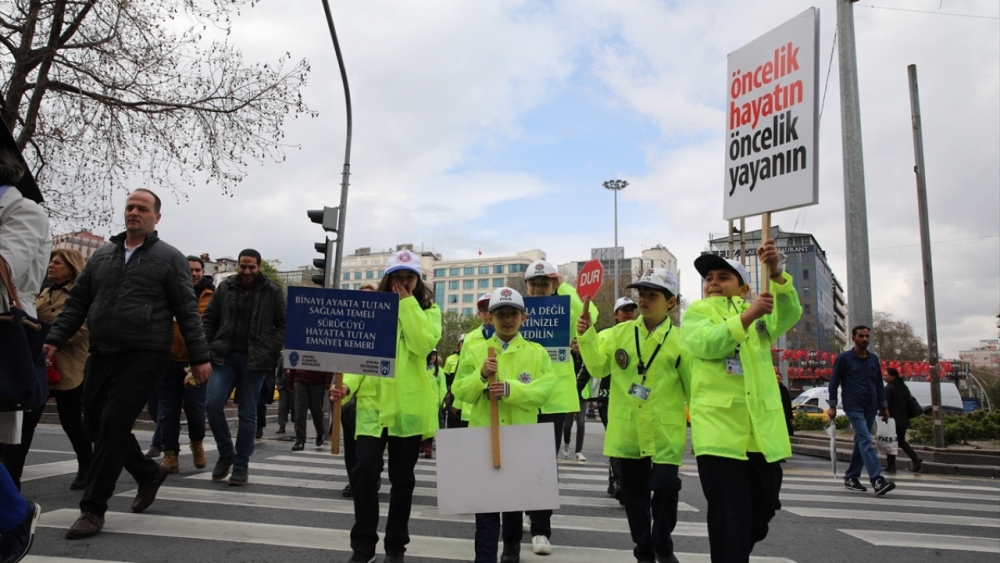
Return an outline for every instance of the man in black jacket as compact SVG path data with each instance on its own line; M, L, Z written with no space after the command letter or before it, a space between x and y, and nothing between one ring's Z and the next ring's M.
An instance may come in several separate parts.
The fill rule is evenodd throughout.
M218 447L219 458L212 474L213 481L221 481L231 474L228 485L242 486L248 483L248 462L253 453L257 424L257 407L264 378L276 368L284 342L286 316L285 301L282 288L261 273L261 256L255 249L245 249L238 256L239 272L220 283L203 317L203 325L212 356L213 376L209 382L206 405L209 424ZM235 384L237 396L239 421L235 449L224 410L227 399Z
M166 366L173 338L173 321L175 317L187 344L193 375L200 381L205 381L211 373L208 347L202 330L188 264L183 254L158 238L155 228L160 219L160 200L151 190L137 189L128 196L125 209L126 231L111 238L111 243L95 252L77 279L46 340L45 349L49 359L87 320L90 331L90 356L86 364L83 400L85 426L95 447L89 482L80 502L82 514L65 535L69 539L89 537L102 530L107 504L123 467L140 486L130 509L140 513L151 505L169 471L144 455L131 431L136 419Z

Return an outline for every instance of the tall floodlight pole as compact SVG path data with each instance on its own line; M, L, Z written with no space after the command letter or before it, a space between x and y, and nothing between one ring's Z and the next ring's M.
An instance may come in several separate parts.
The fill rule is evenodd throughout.
M347 75L328 0L322 0L325 13L340 69L344 91L346 107L346 139L345 156L342 174L339 214L339 223L337 233L336 250L330 287L336 287L340 282L348 196L352 131L352 117L351 100Z
M923 267L925 309L928 346L928 360L930 367L930 379L933 425L933 439L936 448L945 448L945 441L942 422L940 378L938 359L938 345L932 259L929 228L925 165L923 149L921 116L920 109L916 65L910 64L908 70L914 150L919 222Z
M851 326L863 325L871 328L873 322L867 217L857 67L853 13L853 3L857 0L837 0L837 12L842 125L842 135L847 261L847 281L849 292L849 316Z
M603 182L603 187L610 190L614 193L614 287L614 298L616 302L619 297L619 277L618 238L617 193L629 185L627 181L615 179Z

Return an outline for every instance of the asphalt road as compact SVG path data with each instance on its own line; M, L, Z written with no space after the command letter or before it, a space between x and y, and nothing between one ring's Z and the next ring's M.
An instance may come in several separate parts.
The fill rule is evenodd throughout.
M274 433L271 423L250 462L250 485L242 489L211 482L209 474L217 456L209 433L209 468L194 470L189 452L181 456L181 473L168 477L154 505L138 516L128 510L137 485L123 472L102 533L90 539L71 541L63 538L64 530L78 517L79 492L68 489L76 470L74 454L60 427L39 426L22 483L25 495L43 506L41 525L28 563L113 562L145 563L162 562L341 562L349 557L349 531L353 521L352 503L339 495L346 481L342 458L310 445L302 452L290 452L291 443ZM783 509L772 522L769 537L754 549L753 562L846 562L910 563L914 561L995 562L1000 560L1000 483L986 479L897 474L897 489L884 497L845 491L825 460L798 456L784 464ZM606 460L600 453L604 433L600 423L588 421L584 453L588 462L559 460L561 508L553 519L553 553L545 558L533 554L527 536L521 560L551 563L630 562L632 546L623 509L606 492ZM411 541L406 560L415 563L472 561L474 525L472 516L439 516L436 511L435 460L420 460L417 467L417 489L410 524ZM705 505L693 456L687 455L682 468L681 509L673 538L680 562L709 562L709 549L705 524ZM150 433L138 433L140 444L147 447ZM380 500L387 504L389 487L383 487Z

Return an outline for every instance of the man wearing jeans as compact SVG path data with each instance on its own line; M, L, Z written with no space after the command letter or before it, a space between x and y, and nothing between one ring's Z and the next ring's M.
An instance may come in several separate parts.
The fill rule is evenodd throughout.
M851 460L845 475L845 487L849 490L863 492L868 491L859 481L862 465L866 470L876 495L881 496L895 488L895 484L882 476L880 461L871 436L871 430L877 413L886 421L889 416L882 381L881 365L877 356L867 351L870 340L870 329L860 324L852 329L853 349L839 354L835 362L829 384L829 409L826 413L830 419L836 418L837 394L838 388L842 388L844 410L854 431L854 443Z
M285 300L281 288L261 274L261 255L256 250L246 249L241 252L238 259L239 273L221 282L203 317L203 325L212 356L212 376L209 381L206 405L209 424L218 448L219 457L212 474L213 481L221 481L231 474L228 485L242 486L248 483L248 461L253 453L257 423L257 406L264 377L275 369L283 346L286 318ZM235 449L224 410L229 394L235 385L238 404L238 428Z

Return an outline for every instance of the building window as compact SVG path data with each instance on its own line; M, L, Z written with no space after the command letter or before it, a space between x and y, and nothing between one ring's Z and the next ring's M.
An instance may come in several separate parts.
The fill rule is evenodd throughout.
M462 315L465 316L471 316L472 314L472 309L470 308L463 308L462 311Z
M478 274L481 275L488 275L489 273L489 266L484 265L478 267Z
M487 279L482 279L478 280L478 288L481 289L488 289L489 287L489 280Z
M504 267L501 263L501 265L494 265L493 269L493 273L496 274L503 274L504 272Z
M463 294L462 298L462 302L465 303L472 303L474 300L474 295L472 294Z
M442 282L434 282L434 288L435 302L439 307L443 307L445 303L445 282L441 281Z
M525 272L528 266L524 264L512 264L508 266L508 273L516 273Z
M449 269L449 276L459 276L460 274L460 268L454 267Z
M474 275L475 275L475 268L470 266L468 267L464 267L463 270L463 275L467 276Z
M453 304L458 303L458 295L454 294L450 294L449 296L448 294L448 302L449 304Z
M807 303L806 304L802 304L803 314L811 314L811 305Z
M504 287L504 278L495 278L492 280L492 284L494 288Z
M351 275L350 272L344 272L342 278L343 276L343 280L349 280L351 279Z
M379 269L378 272L377 277L380 278L384 277L384 270Z
M474 289L474 280L463 280L463 289L469 290L470 289Z
M448 308L447 312L452 313L458 313L458 309L453 307L452 308Z
M375 271L369 270L365 272L365 279L374 279L375 275Z
M807 295L809 294L810 290L810 286L803 286L803 293Z
M439 269L434 269L434 274L432 274L436 277L444 277L446 274L446 269L441 268Z
M804 280L808 280L809 278L809 270L807 269L803 269L802 272L802 279Z
M354 274L354 278L355 280L359 280L362 279L362 272L360 271L355 271Z
M359 290L360 288L360 284L353 284L353 289L355 290Z
M449 289L452 290L458 290L459 288L459 281L457 280L452 280L448 282Z

